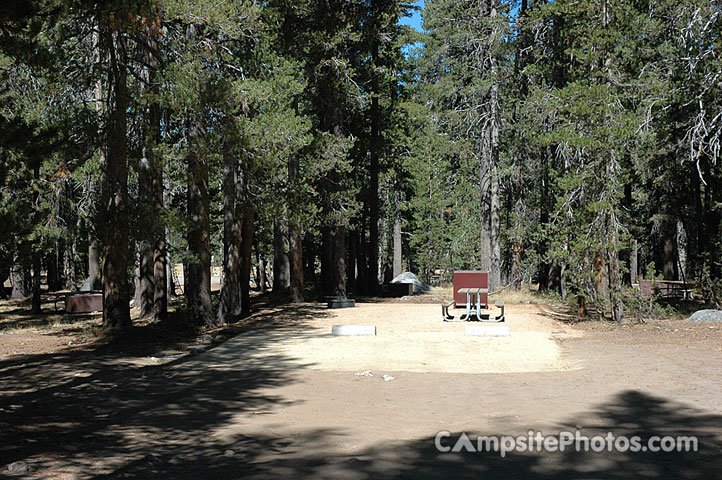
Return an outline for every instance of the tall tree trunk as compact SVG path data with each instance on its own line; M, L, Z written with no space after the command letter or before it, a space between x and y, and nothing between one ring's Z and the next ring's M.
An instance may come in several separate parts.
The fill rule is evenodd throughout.
M242 189L242 173L236 157L235 144L229 143L224 146L223 159L224 165L223 200L223 238L224 252L223 277L217 321L221 324L227 323L241 314L241 297L240 278L242 239L244 218L244 213L241 207L244 200Z
M165 234L166 250L165 248L166 258L166 280L168 299L169 303L172 297L172 296L176 295L176 286L174 278L174 272L173 259L170 255L168 247L171 243L170 228L166 226Z
M348 253L346 262L347 272L347 290L349 294L357 294L356 277L356 270L357 252L356 254L357 238L358 234L356 228L348 231Z
M167 282L168 260L166 238L166 226L162 223L154 227L153 258L154 292L152 313L154 318L158 320L165 318L168 310L168 289ZM159 161L155 168L155 173L153 181L154 203L154 210L158 215L164 209L163 194L163 171L162 166Z
M41 258L41 253L36 245L33 245L32 258L32 313L37 314L41 311ZM37 183L39 183L40 175L40 162L36 160L33 170L33 177L36 184L33 189L33 205L38 205L39 201L39 189ZM37 217L38 213L36 210L33 215Z
M65 242L65 248L63 254L63 265L65 285L64 285L66 289L72 292L77 289L76 262L75 262L77 254L77 239L74 235L72 239L73 240Z
M155 295L155 273L154 254L158 218L159 212L155 212L154 178L156 174L152 159L151 146L146 145L143 150L143 155L139 162L138 171L138 198L139 202L138 215L138 224L140 228L140 239L137 243L139 267L138 272L138 291L135 296L137 305L140 309L140 316L143 317L152 314Z
M612 318L620 323L624 323L624 310L622 294L622 277L620 269L618 241L619 243L620 230L619 221L617 217L617 208L616 204L608 211L606 224L607 232L607 260L610 300L612 311ZM615 200L615 194L620 190L621 184L618 172L619 168L614 148L610 148L607 156L605 185L609 190L609 197ZM608 0L603 0L602 4L603 16L603 26L608 29L612 14L609 10ZM611 64L611 56L607 54L604 67L608 69ZM612 124L611 119L607 119L607 124ZM609 70L606 76L610 76Z
M547 259L547 255L549 247L549 241L545 232L549 231L549 149L548 147L541 150L541 163L540 196L540 225L543 234L538 246L537 251L540 261L538 266L537 277L539 285L539 291L548 291L549 283L549 274L550 266Z
M188 261L187 275L185 279L187 303L192 321L198 324L215 325L216 321L212 313L211 290L210 222L209 217L210 201L208 187L208 165L201 145L202 127L200 120L195 115L190 124L189 129L192 145L187 154L188 175L187 194L188 227L187 234L188 249L193 258Z
M318 250L317 245L312 235L306 235L303 239L303 249L304 281L307 285L309 283L314 286L314 292L317 296L319 293L319 289L318 280L316 272L316 268L318 255Z
M369 149L370 163L369 206L370 216L368 262L370 272L379 272L379 234L378 230L379 218L379 161L382 147L380 131L381 112L379 102L380 92L378 74L373 71L371 79L371 103L369 112L370 118L370 140ZM374 66L378 65L379 58L380 28L381 12L377 1L371 0L371 24L370 28L371 44L371 61ZM367 275L367 294L376 296L378 288L378 275Z
M499 87L499 67L493 51L490 55L491 84L490 99L490 126L489 177L490 184L489 189L489 249L490 264L489 277L489 286L490 291L500 286L500 270L501 266L500 243L500 213L498 167L500 145L499 141L501 118L501 109ZM490 0L490 17L493 23L497 13L497 6L498 0Z
M369 270L366 261L366 251L367 251L365 239L365 232L363 222L358 228L358 234L356 239L357 243L355 249L357 257L356 263L358 268L356 283L357 289L357 294L366 294L366 288L367 283L366 279L369 274Z
M88 245L88 284L91 290L102 290L102 284L100 260L100 245L98 239L94 238L91 238Z
M511 249L512 247L512 261L509 282L515 290L520 290L522 283L521 260L522 249L523 251L523 245L521 237L515 236L512 240Z
M148 48L146 49L148 86L154 100L150 104L148 108L145 153L149 163L150 189L149 206L152 213L153 223L148 230L150 234L147 238L151 248L152 264L148 270L153 280L153 288L150 312L157 321L166 317L168 305L167 266L168 262L166 236L166 226L163 220L164 196L163 161L159 150L162 139L161 127L162 117L161 107L157 100L160 94L160 88L158 80L158 72L161 66L158 57L159 48L157 36L151 35L148 41ZM156 11L156 15L160 15L160 11ZM145 310L141 306L141 313Z
M106 30L105 34L109 55L108 96L109 100L107 149L101 167L101 207L99 211L102 223L103 257L102 269L103 287L103 322L105 327L112 329L131 327L128 288L128 219L128 180L126 150L127 136L126 118L128 106L128 98L126 82L126 47L121 32Z
M167 289L167 304L171 303L172 297L176 295L176 287L174 275L174 259L171 255L170 247L173 239L171 235L171 231L167 223L164 227L164 252L166 257L165 262L166 281ZM162 179L163 185L162 191L163 203L165 205L170 205L170 193L169 195L170 183L167 174L164 174Z
M368 275L374 275L384 283L389 283L392 278L391 275L392 271L389 262L389 256L388 252L390 247L389 240L389 230L387 222L383 222L379 240L380 246L379 252L383 252L383 255L379 262L378 270L372 271L369 270ZM370 291L366 293L370 295Z
M687 274L687 253L688 239L686 231L681 220L677 220L677 231L676 240L677 242L676 247L678 258L678 264L679 278L685 281Z
M378 130L379 130L378 123L379 109L377 96L373 96L371 105L372 149L370 153L371 160L370 171L370 182L369 209L370 213L369 224L368 272L379 272L379 232L378 228L379 220L379 201L378 197L379 175ZM378 275L367 275L367 294L372 295L376 294L378 287Z
M490 220L491 216L491 170L489 162L489 145L484 143L480 164L480 262L479 266L482 271L490 272L492 267L491 244L491 224Z
M133 306L139 306L141 301L141 290L140 285L141 281L140 268L140 260L138 257L135 261L134 269L133 288ZM139 242L136 242L135 246L135 250L130 256L132 257L138 253L139 247Z
M299 158L295 155L290 155L288 162L288 169L289 191L291 195L288 200L287 211L289 215L288 219L289 263L290 302L297 303L304 301L303 293L304 285L303 258L303 251L301 233L301 229L299 224L300 210L299 202L294 198L293 194L296 190L299 179Z
M321 274L322 288L325 296L330 296L335 295L334 290L333 253L333 238L332 231L330 226L322 226L321 231Z
M666 220L662 233L664 235L663 240L663 246L662 250L663 256L663 260L662 269L665 280L676 280L676 266L677 262L676 243L676 222L670 218Z
M33 314L37 314L41 312L41 256L39 250L32 253L32 306L31 310Z
M10 274L10 269L6 267L0 267L0 299L7 299L8 297L4 284L7 279L9 278Z
M103 235L101 221L102 223L105 219L101 214L99 222L99 213L103 212L106 204L105 203L98 208L96 205L93 209L94 222L88 222L89 241L88 242L88 277L85 283L89 290L102 290L103 286L103 281L101 275L101 271L100 242L98 237ZM104 114L104 93L102 80L98 79L94 86L95 106L96 113L99 125ZM101 41L101 35L99 31L94 34L94 61L99 65L103 60L103 55ZM106 163L106 148L100 147L97 152L99 164L101 168L101 177L103 167ZM91 174L88 184L89 195L95 196L97 187ZM98 135L102 137L103 131L102 126L98 130Z
M333 266L333 295L342 298L347 298L346 281L346 267L345 260L346 256L345 241L345 227L341 226L336 226L333 230L333 242L332 246L333 252L332 256Z
M255 213L253 207L246 205L243 210L242 240L241 249L240 287L241 289L241 315L245 316L250 315L251 311L250 304L250 283L251 263L254 229L254 217Z
M692 184L691 193L694 204L694 219L688 223L688 231L691 237L688 246L691 265L690 271L694 277L698 277L701 273L704 262L702 254L705 222L702 203L702 194L701 183L697 167L693 162L689 162L690 167L688 173Z
M392 276L395 278L402 273L402 240L401 217L400 209L397 201L394 213L393 236L393 263Z
M57 244L60 242L56 242L56 248L53 248L45 257L47 268L47 283L49 292L53 292L59 290L62 284L61 271L58 267L58 251Z
M273 292L287 291L290 286L290 261L286 246L288 234L288 228L286 222L277 218L274 222L274 252L273 275Z
M304 301L303 291L304 285L302 238L298 227L293 221L289 225L289 245L290 267L290 299L291 303L298 303Z
M491 180L491 186L490 233L491 267L489 277L489 290L500 288L501 284L501 264L500 241L500 218L499 181L496 167L494 167ZM497 161L498 159L498 145L497 147Z
M13 299L24 299L31 295L31 286L28 280L28 272L26 267L22 263L20 255L16 252L14 256L13 262L10 273L10 278L12 286L11 297Z
M138 253L139 257L138 278L138 292L136 292L137 305L140 309L140 316L143 317L152 314L155 291L154 252L153 244L149 238L153 235L146 235L153 228L144 223L148 220L149 213L146 209L140 208L141 215L146 215L146 218L140 220L139 225L144 225L141 231L146 237L137 242ZM138 175L139 179L139 193L141 205L148 205L151 195L151 185L142 186L143 183L152 181L150 175L142 173L145 167L141 167Z
M266 292L268 288L268 280L266 272L266 261L264 255L259 251L257 246L256 252L257 268L258 275L257 276L260 287L261 292Z
M638 243L636 239L632 239L632 249L630 263L630 280L631 284L638 284L639 279L638 278L639 267L638 266Z

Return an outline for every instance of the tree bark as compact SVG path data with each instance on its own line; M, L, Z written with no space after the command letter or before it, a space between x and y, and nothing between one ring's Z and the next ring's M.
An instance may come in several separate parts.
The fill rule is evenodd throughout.
M127 328L131 326L128 290L128 180L126 150L127 138L126 118L128 105L128 98L126 82L126 47L121 32L106 30L105 34L109 55L108 95L109 99L107 151L100 166L101 174L101 207L99 211L102 223L103 257L102 271L103 285L103 322L105 327L111 329Z
M356 268L357 255L356 250L358 233L356 229L351 229L348 233L348 253L346 262L347 272L347 290L349 294L354 294L357 292L356 275L357 266Z
M499 181L496 167L494 167L491 182L490 237L491 261L491 267L489 275L489 291L499 288L501 285L501 264L500 241L500 218ZM497 155L496 162L498 162L498 144L496 149Z
M6 267L0 267L0 299L7 299L8 297L4 284L7 279L9 278L10 274L10 269Z
M499 87L499 70L496 58L492 52L490 56L491 83L490 100L490 137L489 166L490 180L489 192L490 196L489 215L489 236L490 258L489 283L488 287L490 291L500 287L500 269L501 265L500 246L500 217L499 184L497 168L499 161L499 152L500 146L499 139L501 119L501 111ZM490 16L492 23L497 15L497 0L490 0Z
M241 247L241 260L240 277L241 299L241 316L249 316L251 312L250 303L250 283L251 263L254 229L254 217L255 213L253 207L247 205L243 210L242 240Z
M364 226L363 222L359 227L357 238L356 237L357 244L355 249L357 257L356 263L358 266L357 278L356 282L357 288L357 294L366 294L365 286L367 285L366 277L368 276L369 272L365 257L366 247Z
M542 230L542 238L537 247L537 251L540 261L538 266L537 277L540 292L548 291L550 265L547 259L547 255L549 247L549 242L547 234L549 227L549 152L548 147L541 150L541 176L539 185L540 187L540 226Z
M138 224L140 228L140 239L137 243L139 264L138 273L138 291L135 296L137 305L140 309L140 316L143 317L152 314L155 294L155 278L154 249L158 218L154 209L154 180L155 172L149 156L149 149L146 145L143 156L140 160L138 170L138 197L139 202L138 215Z
M149 230L152 234L149 239L152 249L152 272L153 280L152 313L155 320L166 318L168 305L167 266L168 262L166 236L166 226L163 220L164 198L163 161L159 152L159 147L162 141L161 126L161 107L157 100L153 100L148 109L147 142L147 157L150 163L151 187L151 196L150 200L154 219L153 228ZM159 47L157 37L152 35L148 41L150 47L147 52L148 66L148 82L150 90L155 98L159 98L160 90L158 79L158 72L161 66L157 54ZM160 15L159 11L155 14Z
M630 262L631 263L630 268L630 279L632 284L638 284L638 274L639 270L638 263L638 244L636 239L632 239L632 250Z
M170 255L168 247L171 243L170 242L170 228L166 225L165 234L165 242L166 246L165 250L166 258L166 265L165 269L166 275L166 280L168 299L168 303L172 298L172 296L176 295L176 287L174 277L173 263L173 259Z
M90 288L92 290L102 290L102 284L100 260L100 247L98 239L94 238L91 238L88 246L88 276Z
M393 237L393 264L392 277L395 278L402 273L402 241L401 218L401 213L397 203L394 214Z
M147 238L139 241L138 244L139 266L138 271L139 279L138 286L139 292L136 293L137 304L140 309L140 316L143 317L152 314L155 291L154 251L153 246ZM147 228L142 230L147 232Z
M289 245L290 267L290 297L291 303L298 303L304 301L303 291L304 287L303 257L302 244L302 240L299 229L292 221L289 226Z
M380 248L379 251L383 253L378 265L378 270L368 271L368 275L375 275L378 281L380 279L382 283L389 283L392 279L392 270L389 259L390 255L388 254L390 246L389 240L390 234L388 224L384 221L379 237L379 244ZM367 294L372 295L368 291Z
M515 236L512 240L511 244L512 252L512 262L510 276L510 283L515 290L520 290L522 282L521 261L521 255L523 248L522 240L519 236Z
M223 243L224 247L223 278L217 319L217 323L222 324L228 323L241 313L241 303L239 279L240 275L242 228L244 218L238 205L239 199L239 172L233 150L230 145L226 145L224 149L223 216Z
M77 284L76 265L75 261L77 253L77 241L75 235L71 241L66 241L65 244L63 259L64 264L63 268L64 272L65 288L72 292L77 289Z
M488 145L484 145L484 151L482 153L480 165L480 230L480 262L479 266L481 271L490 272L492 267L491 252L491 224L490 220L491 216L491 171L489 161Z
M371 103L369 112L370 118L370 139L369 150L370 162L369 207L370 217L368 263L370 272L379 272L379 250L378 246L379 238L378 226L379 222L379 160L382 148L380 130L381 113L379 103L380 92L378 74L373 71L371 79ZM378 1L371 1L371 24L370 28L371 44L371 57L372 65L376 67L379 60L380 26L381 12L378 6ZM376 296L378 288L378 275L367 275L367 294Z
M301 229L299 224L300 210L299 202L295 199L293 193L297 187L299 179L299 158L295 155L290 155L288 162L288 169L289 191L291 195L288 202L287 211L289 215L288 221L289 259L290 302L295 303L304 302L303 292L304 286L303 257L303 251L301 233Z
M103 235L101 223L106 219L102 215L98 219L98 214L103 211L105 203L102 206L93 208L93 216L96 222L88 224L89 237L88 250L88 275L86 284L88 285L90 290L102 290L103 286L103 281L101 275L101 267L100 244L98 237ZM103 100L104 94L102 80L98 79L94 86L95 106L96 113L98 120L100 126L104 113L104 104ZM94 48L94 61L99 65L103 60L103 56L101 41L101 35L97 31L94 36L95 45ZM97 152L99 165L101 169L101 177L103 167L106 163L106 147L100 147ZM96 195L96 186L92 176L89 176L89 195ZM99 127L98 134L102 135L102 127Z
M322 226L321 229L321 274L322 288L325 296L330 296L335 295L333 264L333 240L332 231L330 226Z
M161 223L161 225L155 227L155 237L153 247L153 266L154 288L153 307L152 312L155 319L160 320L167 316L168 301L167 270L168 262L165 225ZM154 206L156 212L161 212L164 207L163 194L162 166L157 166L157 170L154 179Z
M274 252L273 275L273 292L286 292L290 286L290 261L286 246L288 234L288 228L286 222L278 219L274 220Z
M304 271L303 276L305 285L309 282L314 286L315 294L318 295L319 291L318 284L318 280L316 272L316 263L318 256L317 250L317 245L311 235L308 235L302 238L303 244L303 265Z
M56 248L54 248L45 256L45 260L47 267L47 279L48 291L51 292L57 291L61 288L62 282L61 274L62 270L58 268L58 251L57 244L60 242L56 242Z
M32 258L32 306L31 310L33 314L38 314L41 310L41 254L36 245L33 245ZM36 184L33 189L33 204L38 206L39 198L39 187L37 184L40 178L40 165L37 159L33 169L33 176ZM36 210L33 214L37 218L38 213Z
M258 275L257 276L260 287L261 292L266 292L268 288L268 280L266 272L266 262L265 258L261 252L257 248L256 252L257 264Z
M663 243L663 274L665 280L676 280L676 265L677 261L676 244L676 230L674 227L674 223L671 219L665 222L665 227L663 231L664 236Z
M622 279L620 268L618 244L620 232L619 222L617 216L617 205L608 210L606 223L607 237L607 274L609 285L609 298L612 310L612 319L620 323L624 323L624 310L622 294ZM613 148L610 148L606 160L606 171L605 186L611 190L609 197L614 199L614 193L620 189L620 182L618 171L617 159ZM604 27L609 28L611 13L608 8L608 0L603 0L602 5ZM604 67L608 70L612 58L607 54ZM610 118L606 124L612 124Z
M37 314L41 312L41 256L39 251L34 251L32 257L32 304L31 311L33 314Z
M379 233L378 229L379 219L379 202L378 198L379 168L379 157L377 143L379 143L378 138L378 109L378 99L375 95L372 99L371 109L372 149L370 155L371 159L370 172L370 182L369 209L370 213L369 226L368 272L379 272ZM367 275L367 294L372 295L376 294L378 287L378 274Z
M22 264L20 255L16 252L10 273L11 285L12 283L11 299L24 299L31 295L31 283L27 267Z
M187 275L185 279L187 302L191 319L196 324L215 325L216 321L212 313L211 288L210 222L209 215L210 201L208 187L208 169L207 160L202 152L201 142L202 126L197 116L191 120L189 129L192 146L189 150L186 157L188 168L187 201L188 221L187 239L189 252L192 257L188 262Z
M346 281L346 265L345 260L346 256L345 241L345 226L335 226L333 233L333 255L333 295L342 298L347 298Z

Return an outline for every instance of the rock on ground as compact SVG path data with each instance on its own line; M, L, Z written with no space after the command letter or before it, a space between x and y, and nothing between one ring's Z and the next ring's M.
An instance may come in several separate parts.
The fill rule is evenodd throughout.
M432 291L435 288L419 280L413 273L409 272L404 272L393 279L390 283L396 283L413 284L413 292L415 293Z
M690 322L697 323L718 322L722 322L722 310L704 309L706 310L700 310L694 313L689 319Z
M7 466L7 470L12 473L18 473L27 472L28 470L28 464L22 461L17 461L13 463L12 463Z

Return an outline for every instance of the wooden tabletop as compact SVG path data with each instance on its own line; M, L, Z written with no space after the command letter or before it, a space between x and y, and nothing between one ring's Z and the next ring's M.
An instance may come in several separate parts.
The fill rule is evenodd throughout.
M488 292L488 288L462 288L458 290L458 293L463 294L487 294Z

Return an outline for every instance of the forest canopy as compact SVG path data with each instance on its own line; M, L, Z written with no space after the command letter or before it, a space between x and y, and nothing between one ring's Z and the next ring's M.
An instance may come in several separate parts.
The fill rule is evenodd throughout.
M372 296L401 271L411 271L427 282L448 282L454 269L488 270L491 291L531 284L564 298L581 295L603 315L621 322L638 311L637 281L657 278L694 283L708 304L722 301L722 172L719 165L722 124L722 4L716 0L602 0L598 2L510 0L425 0L422 32L399 23L420 7L399 0L194 0L13 0L0 6L0 280L11 279L13 298L33 297L33 309L40 311L41 271L49 290L103 290L105 327L130 327L130 298L143 316L164 317L176 292L196 325L221 325L251 312L250 288L271 286L294 303L315 296ZM218 297L210 295L214 270L223 278Z

